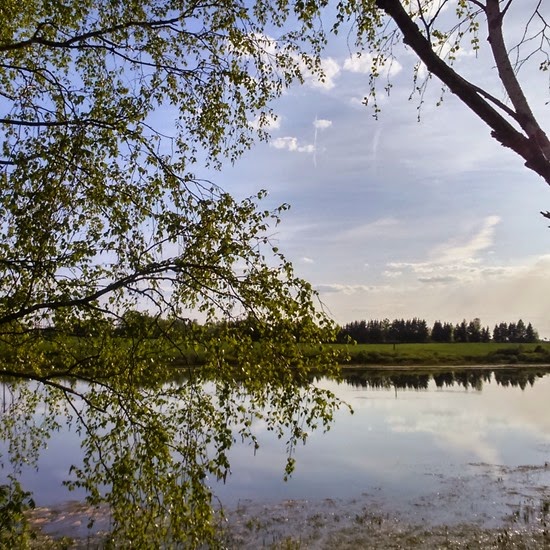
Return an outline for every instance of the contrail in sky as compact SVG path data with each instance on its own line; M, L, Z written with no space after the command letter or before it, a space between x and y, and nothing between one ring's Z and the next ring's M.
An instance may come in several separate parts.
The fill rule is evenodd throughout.
M316 114L314 124L314 129L313 158L313 164L316 169L317 165L316 158L316 154L317 146L316 148L317 142L318 125L317 122L318 118Z
M380 138L382 131L381 127L378 127L376 131L372 141L371 155L371 159L372 161L376 161L376 160Z

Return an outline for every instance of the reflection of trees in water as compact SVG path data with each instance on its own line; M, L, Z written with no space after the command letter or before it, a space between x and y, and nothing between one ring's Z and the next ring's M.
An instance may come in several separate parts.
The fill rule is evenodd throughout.
M490 382L492 372L482 369L470 369L468 370L461 371L450 373L453 375L456 385L461 386L467 389L471 388L478 391L482 390L484 382Z
M280 380L275 379L273 372L254 369L253 376L247 376L242 368L220 362L210 372L204 368L176 376L165 366L146 374L136 368L123 368L117 376L101 377L86 382L50 376L42 381L4 379L1 390L0 439L4 442L1 459L4 467L12 466L15 484L26 466L36 464L52 433L66 428L77 431L81 439L82 456L75 456L67 484L71 488L83 488L92 507L108 504L113 530L110 535L112 547L201 547L207 541L215 546L218 540L216 502L211 486L213 480L225 480L230 471L229 452L235 443L244 442L250 445L252 455L262 442L260 436L264 429L272 432L280 439L287 453L286 476L293 471L296 446L305 442L311 430L328 428L339 401L333 394L310 383L311 376L306 368L277 369ZM283 355L277 354L279 363Z
M499 371L495 371L495 380L497 384L507 387L508 386L517 387L519 386L523 391L528 385L533 386L537 378L543 377L546 373L518 370L520 369L512 371L505 370Z
M398 388L420 390L428 389L431 375L427 374L411 374L403 373L387 374L371 373L364 371L359 373L344 373L343 377L348 384L357 387L368 387L374 389L383 389Z
M481 391L485 382L490 383L493 377L496 384L503 386L515 386L525 389L528 385L533 386L536 380L548 374L549 370L515 369L481 369L450 370L430 373L426 372L406 373L401 372L381 371L369 369L349 371L344 371L343 376L346 382L352 386L375 389L406 389L423 390L427 389L432 378L438 389L455 386Z

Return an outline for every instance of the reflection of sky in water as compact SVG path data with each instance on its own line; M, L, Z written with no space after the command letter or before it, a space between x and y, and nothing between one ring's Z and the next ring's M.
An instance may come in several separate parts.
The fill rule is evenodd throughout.
M457 386L438 389L432 380L427 390L377 390L330 382L323 383L353 407L355 415L342 410L328 433L313 432L305 446L299 446L296 453L297 465L292 478L285 484L283 477L286 458L283 440L278 440L259 423L256 429L261 446L255 456L250 445L238 445L231 452L232 474L225 485L215 483L215 491L227 505L246 498L269 500L337 497L345 498L364 493L375 494L379 491L398 500L415 498L435 489L442 476L456 476L467 472L471 463L485 463L512 466L527 464L541 465L548 460L548 445L550 441L550 416L546 413L550 391L550 375L523 390L518 387L503 387L493 383L484 383L481 392ZM70 493L61 486L72 463L78 463L79 442L75 432L63 432L53 434L40 460L40 471L26 471L23 481L24 487L33 491L38 504L50 504L84 496L78 493ZM10 470L6 466L1 473L6 476Z
M278 499L283 498L351 497L365 492L370 494L382 489L386 495L404 498L413 498L432 489L441 475L459 475L468 471L470 463L486 463L513 466L525 464L543 464L549 457L541 449L541 444L550 443L550 418L547 414L547 405L550 392L550 375L523 390L518 387L503 387L493 383L485 383L481 392L456 386L439 390L431 380L428 390L387 390L359 388L345 384L324 383L352 406L356 414L350 416L345 410L340 413L328 434L312 433L306 446L297 448L297 469L287 484L282 481L285 458L279 441L266 440L255 457L250 449L238 448L233 451L233 474L226 485L218 488L218 493L229 501L244 498Z

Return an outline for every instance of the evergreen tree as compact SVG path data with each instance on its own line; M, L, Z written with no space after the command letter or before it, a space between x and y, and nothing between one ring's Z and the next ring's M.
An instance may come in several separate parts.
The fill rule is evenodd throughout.
M526 327L522 319L519 319L519 320L516 326L516 330L515 341L521 343L526 341Z
M444 342L444 335L443 324L438 320L439 321L435 321L431 331L431 340L434 342Z
M455 342L468 342L468 326L465 319L461 322L462 323L456 325L454 332L454 338Z
M531 323L528 323L525 333L525 341L528 343L534 343L538 341L538 334L534 329Z
M481 323L479 318L475 318L475 319L469 322L467 329L467 338L469 342L481 342Z

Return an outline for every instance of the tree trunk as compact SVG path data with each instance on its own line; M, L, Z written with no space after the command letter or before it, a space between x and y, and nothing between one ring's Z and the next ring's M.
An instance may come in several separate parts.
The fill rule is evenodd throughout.
M491 128L491 135L504 146L512 149L525 160L525 166L539 174L550 186L550 158L545 153L545 141L549 141L538 125L533 129L529 122L519 121L523 117L529 118L527 112L523 107L520 113L514 113L514 118L524 130L527 135L519 131L490 104L483 96L488 94L462 77L435 53L430 42L424 36L404 8L400 0L376 0L377 7L385 12L395 23L403 34L403 42L412 48L430 72L439 78L450 90ZM492 49L502 50L503 45L499 46L497 37ZM525 131L524 124L529 126L529 132ZM530 116L533 121L534 117L529 109ZM497 0L491 0L497 4Z

